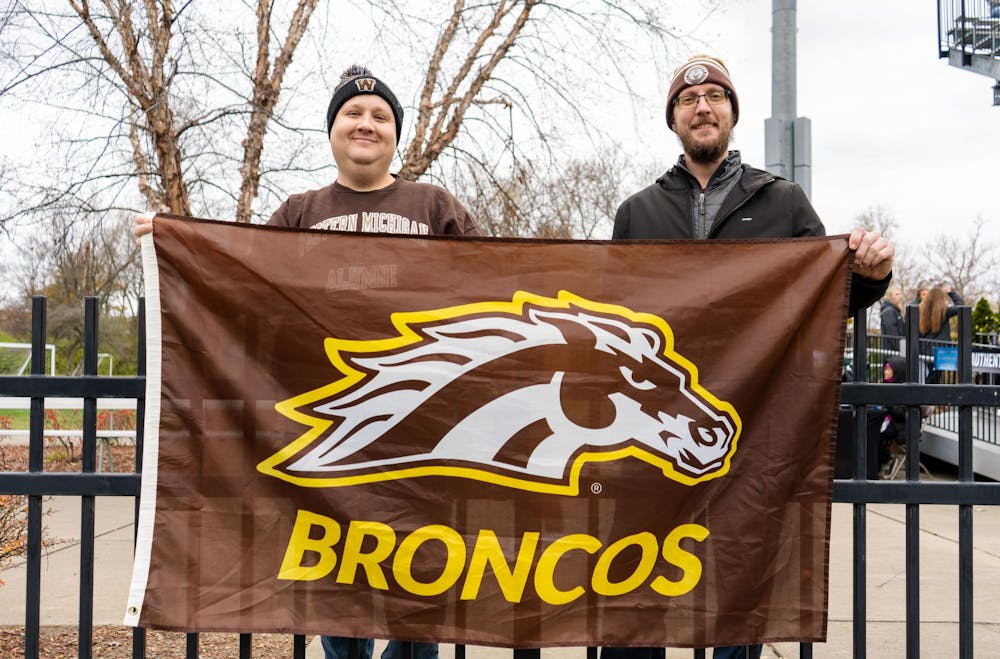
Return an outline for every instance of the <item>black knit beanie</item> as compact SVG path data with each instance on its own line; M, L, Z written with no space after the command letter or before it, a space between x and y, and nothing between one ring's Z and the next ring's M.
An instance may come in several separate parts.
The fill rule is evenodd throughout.
M367 68L354 65L345 70L328 106L326 122L328 136L337 113L344 103L354 96L362 94L372 94L381 97L388 103L394 116L397 144L400 140L403 115L403 110L395 95L385 83L373 76Z

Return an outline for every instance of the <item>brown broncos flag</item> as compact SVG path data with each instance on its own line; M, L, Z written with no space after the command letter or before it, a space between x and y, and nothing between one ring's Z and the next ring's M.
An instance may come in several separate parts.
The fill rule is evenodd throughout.
M542 241L358 235L261 227L161 216L143 242L148 340L146 436L138 546L125 623L174 630L324 634L521 647L588 645L701 647L782 640L823 641L826 631L832 449L848 288L849 252L845 236L774 241Z

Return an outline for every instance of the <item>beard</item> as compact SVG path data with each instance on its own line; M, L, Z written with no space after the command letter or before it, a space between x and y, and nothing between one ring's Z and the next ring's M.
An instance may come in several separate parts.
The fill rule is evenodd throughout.
M689 132L678 134L678 138L688 159L695 163L708 165L717 162L726 155L733 136L732 126L720 126L720 131L717 139L710 142L696 141Z

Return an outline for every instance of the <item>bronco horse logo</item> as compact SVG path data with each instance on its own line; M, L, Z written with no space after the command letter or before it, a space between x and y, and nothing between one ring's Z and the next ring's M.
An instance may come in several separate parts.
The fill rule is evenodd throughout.
M690 485L727 474L742 426L736 410L700 386L695 366L673 350L673 333L664 319L618 306L593 302L564 291L553 299L518 291L511 301L485 302L437 310L393 314L392 320L400 335L383 340L359 341L326 339L327 355L342 377L328 385L277 404L278 412L312 429L258 465L258 471L304 486L332 487L430 475L458 476L525 490L570 495L579 493L579 473L584 463L634 457L659 467L668 478Z

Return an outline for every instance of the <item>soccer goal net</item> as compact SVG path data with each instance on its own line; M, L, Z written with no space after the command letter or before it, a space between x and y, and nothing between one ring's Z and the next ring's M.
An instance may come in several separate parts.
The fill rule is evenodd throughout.
M0 375L24 375L31 373L31 343L0 342ZM46 343L45 348L48 375L55 375L55 345Z

